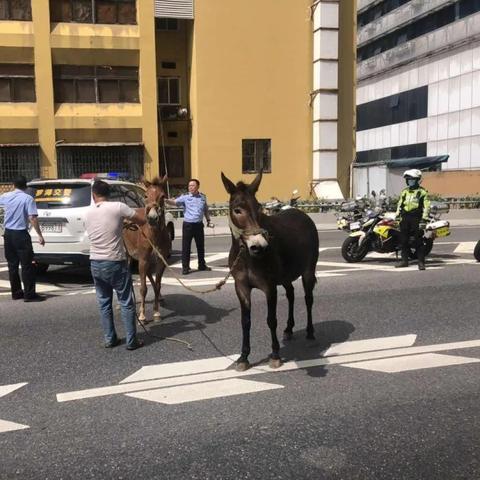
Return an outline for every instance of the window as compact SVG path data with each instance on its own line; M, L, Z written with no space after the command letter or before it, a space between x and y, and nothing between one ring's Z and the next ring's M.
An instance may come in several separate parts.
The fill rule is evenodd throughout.
M132 208L142 208L145 206L144 199L144 195L140 196L137 192L136 188L124 185L118 187L123 191L125 199L125 203Z
M139 103L138 67L111 67L105 66L101 67L64 65L64 66L54 66L54 78L55 102L60 103Z
M158 79L158 103L161 105L180 105L180 79L175 77L162 77Z
M367 130L380 127L428 117L427 116L428 106L428 86L418 88L408 91L383 98L357 106L357 131Z
M0 102L36 102L34 72L34 65L18 64L0 64Z
M175 62L162 61L161 64L161 68L164 69L171 69L175 70L177 67Z
M360 62L386 51L447 25L467 16L480 11L480 0L461 0L453 4L447 6L398 29L371 42L359 48L357 52L358 61Z
M136 24L136 0L50 0L51 22L58 22L94 23L98 24Z
M242 142L242 173L258 173L263 168L263 173L271 173L271 139L244 139Z
M39 164L40 154L38 146L22 146L0 146L0 183L12 183L14 179L23 174L28 180L40 176L40 166Z
M161 162L161 166L160 170L162 175L168 174L169 178L182 178L185 176L184 159L184 154L182 146L166 146L162 148L164 148L165 156L165 160ZM165 161L166 162L167 171L165 171Z
M427 154L427 143L421 143L419 144L414 144L382 149L377 149L365 151L357 152L356 163L371 163L392 160L421 157L425 157Z
M91 184L69 183L35 182L35 184L29 187L36 200L37 208L46 209L61 209L81 207L85 207L91 205Z
M11 20L30 21L32 20L31 5L31 0L0 0L0 20Z
M164 31L174 31L178 30L178 20L173 18L156 18L155 21L155 25L157 30Z

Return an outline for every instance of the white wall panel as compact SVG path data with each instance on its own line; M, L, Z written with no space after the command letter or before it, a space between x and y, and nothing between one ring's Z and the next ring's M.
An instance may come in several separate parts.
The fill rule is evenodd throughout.
M321 25L322 27L327 28L339 28L339 8L338 4L332 3L322 3L317 8L316 15L320 14L319 23L317 28Z
M449 62L450 64L449 58L443 58L438 61L439 71L439 81L445 80L449 78Z
M319 113L319 117L314 117L314 119L318 119L318 118L326 120L337 120L338 116L338 95L334 93L322 93L316 96L319 100L320 109Z
M472 81L473 77L471 73L467 73L460 77L460 109L464 110L465 109L470 109L472 106Z
M473 60L472 55L473 57L472 49L469 49L461 53L461 72L462 74L471 72L473 68Z
M408 144L416 144L417 142L417 121L409 121L411 122L407 122L408 128Z
M320 141L321 149L337 149L337 122L320 122L319 126L320 132Z
M459 121L460 123L459 127L460 133L459 132L460 137L462 137L471 136L472 132L472 114L471 110L465 110L460 112L460 117Z
M337 178L337 152L319 152L319 176L316 178Z
M320 177L320 152L314 152L313 155L313 169L312 173L313 175L313 179L319 179Z
M392 146L391 131L391 126L389 125L382 128L383 138L383 143L382 141L383 148L387 148Z
M419 85L419 74L418 69L419 68L415 67L409 70L409 89L413 89L418 87Z
M436 156L437 154L437 142L429 142L427 145L427 156Z
M437 132L438 121L438 117L429 117L427 121L428 129L428 136L427 138L429 142L436 141L438 133Z
M321 105L320 98L321 98L320 94L316 94L313 99L313 120L315 121L320 119L321 106L322 107L324 106L322 105Z
M466 138L459 139L459 161L458 166L463 169L470 168L471 160L471 137Z
M472 74L472 107L480 107L480 71L477 71Z
M313 150L319 150L320 148L320 131L319 122L315 122L313 125Z
M438 114L448 113L449 99L449 80L444 80L438 83L438 99L437 110Z
M472 110L472 135L480 135L480 108L476 108Z
M431 83L435 83L439 81L439 61L434 61L429 64L428 65L428 83L433 84Z
M445 155L449 153L448 146L448 144L446 140L442 141L440 141L436 142L437 148L437 155Z
M395 125L391 125L391 137L392 145L396 146L400 145L400 133L399 124L393 124Z
M451 78L460 75L461 71L461 54L457 54L450 57L449 76Z
M400 145L407 145L408 143L408 124L409 123L406 122L399 124L399 139Z
M437 117L437 139L439 140L448 138L448 127L449 117L448 113L443 115Z
M369 150L378 148L375 142L376 138L375 133L375 129L372 129L368 131L368 140Z
M447 149L450 156L449 160L448 161L449 167L453 169L459 168L459 140L457 139L450 139L452 140L448 140Z
M419 80L419 86L427 85L428 83L428 66L426 65L421 65L418 70Z
M438 83L434 83L429 86L428 91L428 116L433 116L438 114L438 95L439 87Z
M456 138L460 136L459 127L459 112L453 112L448 115L448 138Z
M338 59L338 31L325 30L321 30L320 37L320 58L325 59Z
M376 148L384 148L383 145L383 134L382 127L375 129L375 142Z
M356 133L356 150L358 151L362 151L366 150L365 146L364 145L364 137L365 139L364 131L362 131Z
M409 90L409 72L407 71L400 73L399 86L400 84L400 92L407 91Z
M460 107L460 77L456 77L449 80L449 96L448 94L449 102L449 112L457 111Z
M471 168L480 168L480 136L473 136L475 137L471 137Z
M313 55L313 61L315 61L321 58L321 32L322 31L318 30L314 32Z
M338 64L335 62L323 62L321 61L316 63L320 64L319 70L320 86L319 88L328 89L338 89Z
M425 143L427 140L427 118L423 118L425 119L419 119L417 122L417 142L420 143Z
M474 48L472 52L472 60L473 70L480 70L480 46L475 48Z

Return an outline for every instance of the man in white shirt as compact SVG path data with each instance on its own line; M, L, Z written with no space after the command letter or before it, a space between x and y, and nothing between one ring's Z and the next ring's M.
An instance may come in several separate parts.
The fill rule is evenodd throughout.
M139 225L146 224L145 220L134 210L120 202L108 202L110 187L106 182L96 180L92 187L92 193L95 204L88 212L86 218L86 228L90 243L90 255L91 271L95 286L97 299L99 305L102 325L104 331L105 347L110 348L117 346L120 342L117 336L114 324L112 307L113 291L117 292L117 298L121 308L121 314L127 335L126 342L127 350L134 350L144 345L136 336L136 306L134 301L132 280L126 259L126 253L122 238L123 220L127 219Z

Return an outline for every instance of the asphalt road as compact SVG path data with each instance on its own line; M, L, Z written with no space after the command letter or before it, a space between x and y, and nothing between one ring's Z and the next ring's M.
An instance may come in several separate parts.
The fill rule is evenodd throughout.
M394 270L395 258L374 256L355 266L344 263L338 248L345 235L340 232L320 232L321 249L314 308L315 342L304 339L305 309L300 283L296 283L296 334L293 341L281 347L284 368L272 372L264 363L271 349L263 294L254 292L251 362L256 366L240 377L229 367L241 344L238 302L231 284L207 296L193 294L176 286L173 280L164 282L162 320L149 325L145 348L129 353L122 345L109 351L103 348L96 304L88 272L70 268L54 269L39 280L49 297L45 303L34 305L10 301L8 295L0 295L0 479L129 479L480 479L480 407L478 403L480 363L479 300L480 265L473 261L471 249L480 236L479 229L457 228L448 239L436 244L423 273L415 269ZM206 246L214 271L185 277L191 286L206 288L224 275L229 237L209 239ZM279 294L278 318L280 332L286 321L286 297ZM192 350L175 341L159 340L160 335L191 342ZM120 320L118 332L124 336Z

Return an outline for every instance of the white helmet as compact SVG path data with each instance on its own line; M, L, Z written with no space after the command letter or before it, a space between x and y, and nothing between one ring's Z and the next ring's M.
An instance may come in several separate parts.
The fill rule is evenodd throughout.
M404 178L408 177L420 180L422 177L422 173L420 170L416 169L412 169L405 171L403 175Z

